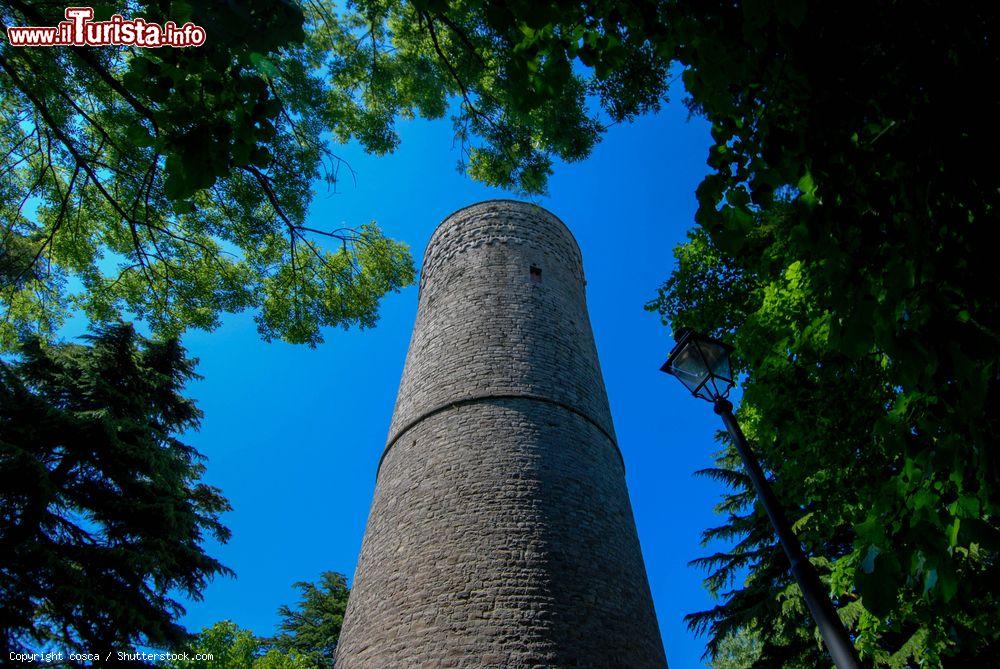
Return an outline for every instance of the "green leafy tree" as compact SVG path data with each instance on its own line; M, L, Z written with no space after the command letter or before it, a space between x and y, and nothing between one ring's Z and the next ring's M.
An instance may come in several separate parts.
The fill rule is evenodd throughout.
M299 582L294 585L303 595L295 609L285 606L280 607L279 634L270 639L256 636L249 630L241 629L231 621L222 621L204 630L178 649L180 653L187 653L189 659L172 662L169 666L176 669L321 669L334 667L334 657L349 593L345 576L334 572L324 572L318 583Z
M218 517L230 507L218 490L199 481L204 470L199 453L178 439L180 431L196 428L201 414L193 402L180 395L184 384L194 376L193 365L175 340L152 341L141 338L126 324L99 329L85 344L46 345L35 338L24 343L16 359L0 361L0 479L4 480L0 503L0 635L5 647L15 651L54 645L65 650L96 653L120 650L139 644L158 646L178 643L187 633L176 621L184 609L170 594L175 591L196 600L211 577L232 573L202 549L207 536L225 542L230 535Z
M294 585L302 594L296 609L284 605L278 610L282 620L279 626L280 632L272 641L275 648L286 654L293 654L306 658L318 667L332 668L350 592L345 575L333 572L323 572L318 583L299 582Z
M750 669L758 661L761 650L761 644L758 633L751 628L743 627L728 634L720 641L718 650L710 663L711 669Z
M943 11L937 3L875 2L859 14L851 4L759 3L677 6L668 20L679 32L677 47L692 108L712 122L711 172L699 189L698 230L678 253L679 267L651 306L675 326L693 326L734 342L744 377L741 416L845 618L869 662L890 666L984 666L998 653L997 494L997 368L997 272L988 241L1000 196L994 172L975 168L966 157L996 143L988 110L997 104L996 92L973 83L998 70L1000 53L990 45L998 24L995 9L972 4ZM755 622L764 635L760 666L814 666L824 661L812 635L796 632L812 628L758 507L750 507L730 449L721 455L719 471L736 487L724 504L731 517L709 535L736 538L733 550L710 558L710 585L724 597L719 607L691 618L694 626L711 631L711 651L731 629ZM722 584L748 568L742 587L726 593Z
M449 99L458 99L451 115L462 152L460 167L479 181L532 193L544 191L554 156L571 162L587 156L608 124L624 121L658 107L668 64L651 42L658 9L654 2L630 6L608 1L576 5L529 2L493 2L425 0L411 1L355 0L335 14L308 2L304 8L312 26L307 39L323 49L330 76L327 103L341 118L362 120L357 130L344 123L335 130L341 138L355 137L375 153L390 150L400 141L393 129L394 118L419 114L432 118L447 114ZM588 97L597 102L597 109L588 107ZM575 59L585 68L573 68Z
M194 21L209 31L205 46L194 48L17 48L0 43L0 279L0 347L10 349L28 331L50 338L71 310L82 310L92 322L112 322L123 313L148 321L157 333L175 335L188 327L215 328L222 313L253 310L263 337L318 344L321 326L374 325L379 298L412 282L415 273L407 247L384 237L375 224L336 229L307 222L306 213L316 180L334 180L340 163L327 146L326 135L335 126L353 124L327 105L316 52L305 45L305 16L296 4L282 0L241 0L227 3L153 0L96 4L97 19L116 12L158 23ZM0 5L0 25L56 25L62 18L63 5L17 0Z
M176 659L168 661L165 665L171 669L315 669L316 665L301 656L285 653L269 646L266 640L254 636L251 631L239 628L233 621L222 621L205 629L186 644L180 647L176 655L187 654L187 659Z

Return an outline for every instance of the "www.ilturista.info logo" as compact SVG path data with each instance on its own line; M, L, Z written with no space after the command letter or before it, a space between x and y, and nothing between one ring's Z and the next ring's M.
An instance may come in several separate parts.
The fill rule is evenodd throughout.
M7 35L10 45L18 47L86 46L133 46L147 48L174 47L181 48L203 45L206 39L206 29L189 22L179 28L174 21L168 21L162 25L148 22L141 18L126 19L116 13L107 21L93 21L94 11L92 7L67 7L64 13L65 19L56 26L35 27L15 26L7 27Z

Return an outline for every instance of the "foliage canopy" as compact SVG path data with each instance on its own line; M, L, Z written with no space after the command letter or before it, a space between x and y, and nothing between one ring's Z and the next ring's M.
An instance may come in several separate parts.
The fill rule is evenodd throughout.
M451 109L463 167L474 179L527 192L542 192L554 157L573 161L586 156L606 126L658 106L669 62L634 24L656 15L655 5L632 10L609 1L571 9L526 2L502 3L358 0L340 8L330 1L241 0L233 3L198 3L170 0L95 4L98 20L117 12L158 22L191 20L210 29L205 46L188 49L68 48L36 49L0 45L0 191L2 230L0 347L11 347L25 332L51 336L71 309L82 309L93 322L111 322L123 313L149 321L158 333L176 334L188 327L214 328L221 313L253 309L263 337L316 344L323 325L373 325L380 296L413 282L413 263L405 246L384 237L374 223L355 229L331 229L306 220L315 181L336 181L341 164L329 143L354 139L375 155L392 151L400 141L394 127L398 118L441 118ZM62 6L17 0L0 7L1 25L56 25ZM588 108L588 95L599 101L604 117ZM571 67L577 58L588 72Z
M165 665L170 669L316 669L316 665L297 655L284 653L269 646L266 640L255 636L250 630L241 628L231 621L225 620L204 629L174 654L181 656L186 654L188 658L170 661Z
M711 173L700 186L696 230L677 252L678 268L650 306L675 327L689 325L735 343L744 377L740 417L758 448L864 656L876 666L986 666L998 653L998 475L997 428L998 276L988 231L996 225L999 190L994 170L981 170L969 157L996 143L991 121L997 91L978 85L1000 72L1000 54L992 44L998 24L993 6L887 2L810 5L797 3L678 4L669 16L693 109L712 122ZM761 630L762 652L755 666L812 667L826 662L762 511L755 506L732 449L726 448L709 474L734 487L719 507L728 520L705 537L732 539L733 548L700 561L712 571L706 583L724 600L717 608L691 616L693 627L711 632L710 651L742 625ZM742 587L730 587L745 572Z
M71 309L81 309L92 322L111 322L126 313L149 322L157 333L175 335L189 327L214 328L222 313L254 309L261 336L315 344L322 340L321 326L373 325L380 296L413 282L412 260L405 246L386 238L374 224L339 229L308 224L306 214L316 179L335 180L339 162L326 143L332 127L350 123L329 112L317 49L305 43L307 23L299 6L282 0L244 0L234 3L148 2L96 3L98 20L117 12L157 22L190 20L210 30L205 46L187 49L71 48L0 48L0 214L2 246L0 257L0 347L11 348L27 331L50 337ZM61 19L62 5L19 0L0 7L2 25L54 25Z

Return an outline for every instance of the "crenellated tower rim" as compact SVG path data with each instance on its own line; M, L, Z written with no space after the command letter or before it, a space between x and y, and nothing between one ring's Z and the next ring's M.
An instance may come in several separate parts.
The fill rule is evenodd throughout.
M521 200L497 198L482 201L460 208L444 218L431 235L425 250L420 273L420 288L424 285L425 276L458 253L482 244L499 243L535 243L540 236L519 234L510 228L511 217L520 217L536 225L548 223L556 239L561 238L564 246L560 251L573 265L580 279L585 282L581 249L570 229L560 218L540 205ZM465 229L471 219L478 223L478 229L472 230Z
M481 212L489 212L501 206L520 209L529 214L540 215L558 225L564 233L567 239L571 241L576 251L577 260L582 263L582 253L576 238L563 220L546 208L536 203L510 198L492 198L477 202L455 210L444 218L435 229L428 242L427 249L429 250L446 228L463 215ZM425 262L427 257L427 252L425 252Z

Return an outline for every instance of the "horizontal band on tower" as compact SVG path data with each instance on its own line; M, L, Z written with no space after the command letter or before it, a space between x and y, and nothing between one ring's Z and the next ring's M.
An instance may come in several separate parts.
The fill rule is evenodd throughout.
M615 438L601 425L584 412L572 406L550 398L527 394L500 393L479 395L448 402L431 409L419 415L402 426L388 442L380 458L376 472L377 481L383 461L390 450L401 437L412 428L424 420L448 410L488 400L526 400L548 404L568 411L582 418L593 426L606 437L614 447L619 459L624 473L625 466L622 454Z

